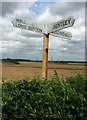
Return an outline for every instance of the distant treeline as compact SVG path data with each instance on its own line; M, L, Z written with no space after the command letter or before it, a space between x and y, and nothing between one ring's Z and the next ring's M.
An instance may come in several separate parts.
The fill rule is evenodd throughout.
M22 59L14 59L14 60L22 62L30 62L32 60Z
M72 64L76 63L81 64L79 63L83 64L87 64L87 62L83 61L47 61L50 63L58 63L65 64L74 63ZM42 62L42 60L31 60L31 62Z
M20 64L20 62L42 62L42 60L34 60L22 59L18 59L6 58L7 59L2 59L2 62L9 62L17 64ZM73 63L81 64L79 63L87 65L87 62L85 61L47 61L50 63L55 63L68 64L70 63L75 64Z
M2 59L2 64L4 62L5 63L9 63L20 64L19 61L18 61L15 59L5 58L7 59Z
M20 62L26 61L24 62L29 62L31 60L23 59L15 59L8 58L4 59L0 60L0 61L5 62L13 63L16 64L20 64Z
M62 63L66 64L71 63L87 63L87 62L81 61L50 61L48 62L58 63Z
M83 65L87 66L87 62L85 61L49 61L49 63L53 63L60 64L85 64Z

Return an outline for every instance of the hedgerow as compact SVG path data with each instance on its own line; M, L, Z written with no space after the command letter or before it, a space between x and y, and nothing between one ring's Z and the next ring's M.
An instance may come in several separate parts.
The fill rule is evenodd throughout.
M2 89L3 87L3 95L2 100L3 98L2 115L2 120L87 120L87 101L86 97L87 89L87 81L85 78L85 77L78 75L68 78L67 79L65 82L60 80L57 75L52 80L48 80L48 81L37 79L27 80L23 80L15 82L4 83Z

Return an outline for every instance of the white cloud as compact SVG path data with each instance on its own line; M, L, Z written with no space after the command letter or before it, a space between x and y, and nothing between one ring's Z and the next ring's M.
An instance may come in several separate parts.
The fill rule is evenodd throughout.
M3 2L35 2L37 0L0 0Z
M86 2L86 0L61 0L61 2Z

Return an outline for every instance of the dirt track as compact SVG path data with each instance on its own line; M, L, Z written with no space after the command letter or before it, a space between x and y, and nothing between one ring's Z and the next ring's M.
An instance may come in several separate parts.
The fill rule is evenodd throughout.
M15 80L20 80L27 77L33 78L31 77L39 77L37 76L41 77L42 73L42 63L28 62L21 62L21 64L17 65L12 64L14 65L6 64L2 65L2 77L4 81ZM57 74L58 72L59 77L67 77L74 73L79 72L77 71L84 72L85 70L85 66L81 65L71 65L55 64L49 64L48 74L49 78L53 76L54 74L54 70L56 70Z

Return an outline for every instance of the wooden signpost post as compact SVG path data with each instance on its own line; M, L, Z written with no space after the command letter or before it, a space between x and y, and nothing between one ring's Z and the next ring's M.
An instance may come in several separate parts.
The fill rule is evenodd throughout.
M44 34L43 41L43 58L42 62L43 60L42 69L42 78L43 78L47 80L48 72L48 54L49 40L49 34Z
M63 30L63 31L60 30L73 26L75 20L73 16L70 16L70 17L63 19L55 23L48 25L43 25L37 24L30 22L24 21L26 20L15 18L15 20L14 18L12 22L13 26L18 28L32 31L36 32L43 33L43 57L42 72L42 78L46 80L47 80L48 76L48 55L49 39L49 35L55 36L57 37L61 37L66 39L70 39L72 38L72 34L69 32Z

